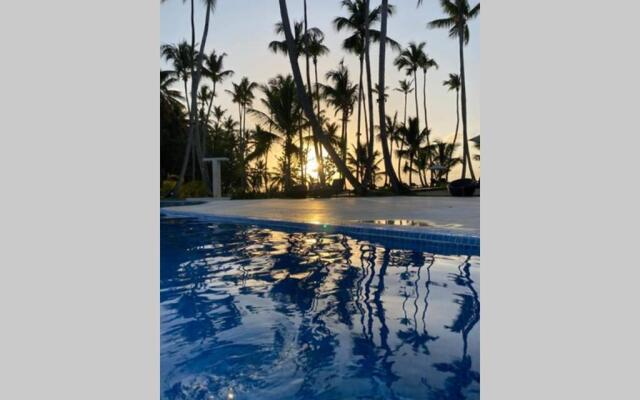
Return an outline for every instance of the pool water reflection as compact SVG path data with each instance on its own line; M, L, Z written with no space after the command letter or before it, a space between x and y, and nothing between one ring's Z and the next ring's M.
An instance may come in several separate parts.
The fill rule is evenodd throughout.
M402 249L339 234L282 232L258 227L196 221L191 218L161 218L161 390L164 399L227 399L230 392L238 399L479 399L479 327L480 313L479 290L479 256L438 255L420 250Z

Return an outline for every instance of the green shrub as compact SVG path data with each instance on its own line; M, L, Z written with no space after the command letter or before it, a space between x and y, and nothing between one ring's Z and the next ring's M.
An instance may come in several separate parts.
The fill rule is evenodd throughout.
M161 185L161 198L165 198L169 196L170 193L174 188L177 183L175 180L164 180Z
M183 184L177 197L182 199L186 198L201 197L207 197L208 193L207 188L204 182L200 181L190 181ZM169 179L162 182L160 190L161 198L168 198L178 182L177 181Z
M184 183L180 189L179 197L182 198L203 197L207 197L208 193L206 185L203 181L192 181Z

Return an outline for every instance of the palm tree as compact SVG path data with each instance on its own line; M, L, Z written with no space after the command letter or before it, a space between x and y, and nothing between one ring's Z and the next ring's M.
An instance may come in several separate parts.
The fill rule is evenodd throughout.
M200 126L203 130L203 134L201 136L201 146L205 155L207 152L206 145L208 137L209 120L204 114L204 109L206 109L208 104L213 101L211 90L209 86L201 86L197 98L200 106L199 111Z
M384 101L387 102L388 100L389 95L388 95L387 91L389 88L388 86L384 88L384 90L380 89L379 83L376 83L374 89L371 91L377 95L376 103L379 103L380 101L381 96L384 96Z
M214 98L216 95L216 85L223 82L226 79L233 76L234 72L233 70L224 70L224 58L228 55L224 53L217 55L214 49L205 59L203 73L205 77L212 81L212 85L211 98L206 116L207 121L209 118L212 107Z
M322 95L330 105L334 107L336 116L339 112L342 114L341 123L342 121L341 138L341 148L342 158L346 160L347 154L347 132L349 117L353 111L358 86L351 82L348 69L344 66L344 60L342 60L337 69L326 72L326 79L333 83L331 86L327 85L322 85Z
M417 73L418 69L422 69L424 74L423 83L423 100L425 120L426 131L430 133L427 110L426 85L426 76L428 69L435 67L438 68L438 64L424 52L424 48L427 44L424 42L417 44L414 42L410 42L408 47L401 52L394 62L394 65L400 70L406 70L407 75L409 76L413 74L414 81L416 108L416 114L419 120L418 94L417 87ZM427 145L430 146L430 140L427 135Z
M418 149L417 153L416 153L414 158L415 172L417 173L421 183L421 186L426 187L427 183L426 171L429 166L430 160L430 146L426 146Z
M305 22L295 22L294 25L295 34L294 41L295 52L298 57L304 54L307 62L306 67L307 89L310 97L312 97L309 60L310 54L309 49L309 45L311 41L321 42L324 38L323 32L317 28L308 28L306 20L306 0L305 3ZM283 41L271 41L267 47L275 53L281 53L288 56L289 51L287 46L286 37ZM302 183L304 183L305 179L304 151L302 129L299 133L299 140L300 144L299 151L299 159L301 163L300 168ZM279 35L284 34L283 24L280 21L276 26L275 32ZM321 44L314 49L318 52L319 57L324 50L325 46ZM316 157L319 157L317 145L316 147Z
M195 37L195 13L194 0L190 0L190 14L191 36L191 44L190 46L192 50L196 48ZM189 64L189 68L192 73L194 69L195 60L195 56ZM161 0L162 4L168 0ZM189 96L186 93L186 86L185 89L185 96ZM183 4L187 0L182 0Z
M480 4L470 7L468 0L440 0L441 6L447 17L429 22L428 26L431 28L444 28L449 30L449 37L458 39L459 48L460 66L461 97L463 130L463 158L462 179L466 178L466 167L468 162L471 177L475 181L475 176L471 162L468 145L467 126L466 87L464 63L464 45L468 43L470 35L467 22L472 19L478 17L480 10Z
M161 46L161 54L164 59L172 64L173 68L173 72L178 79L182 80L184 87L184 95L188 112L190 112L190 105L188 97L188 81L191 75L191 69L195 55L194 50L185 40L176 45L166 44Z
M426 89L427 75L427 71L431 68L437 68L438 70L439 66L435 60L431 58L424 52L424 58L420 60L420 67L423 71L423 103L425 119L425 126L427 130L430 130L429 126L427 108L427 93Z
M396 91L403 93L404 97L404 122L405 126L407 122L407 100L408 94L409 94L415 90L411 87L413 84L413 82L405 79L406 80L402 80L398 81L399 87L394 89Z
M195 62L192 66L191 93L191 109L189 115L189 131L187 145L185 151L184 159L179 178L175 189L178 193L185 176L191 146L195 146L195 152L199 163L202 176L209 191L211 190L210 186L211 182L208 178L208 173L205 166L201 147L200 147L198 127L197 97L198 89L202 72L203 54L205 48L208 35L210 21L210 17L214 10L218 0L203 0L206 6L204 27L200 44L200 49L195 57ZM192 47L195 47L195 30L193 20L193 3L191 10L192 14Z
M188 81L191 76L195 57L196 57L194 48L185 41L183 41L176 45L165 44L161 46L161 54L165 59L167 61L173 63L174 73L183 81L185 94L184 97L186 102L187 112L189 116L192 108L189 100L188 85ZM196 162L195 148L191 147L188 151L187 157L192 156L192 180L195 180L195 160Z
M394 65L400 70L405 70L407 76L413 76L415 99L416 118L417 118L419 124L419 107L417 83L418 83L417 74L418 69L420 69L426 56L424 52L425 42L418 44L414 42L410 42L408 47L402 50L398 56L394 61Z
M389 151L390 155L394 155L394 145L401 142L401 138L399 134L399 129L400 125L398 123L398 114L396 111L392 119L388 114L385 119L385 125L387 137L389 144ZM388 174L386 174L384 184L385 187L388 182ZM381 131L377 137L382 142L382 136ZM400 159L398 156L398 172L400 169ZM397 175L400 182L401 183L399 175Z
M398 152L399 157L405 157L409 162L409 185L411 186L413 182L412 181L413 167L416 156L420 151L423 142L427 135L426 130L420 130L418 118L409 118L408 125L404 125L399 128L399 133L401 136L406 149L400 150Z
M381 9L382 7L380 42L384 44L380 46L379 63L379 79L378 86L380 93L380 98L384 100L379 102L380 134L382 142L383 156L385 167L385 172L389 179L393 190L397 193L405 191L393 168L391 152L389 150L387 143L386 113L385 108L386 104L385 89L386 44L387 40L387 25L388 15L390 11L390 7L387 0L382 0Z
M246 125L246 116L248 109L252 104L255 97L253 91L260 86L255 82L250 81L248 77L243 77L239 83L232 83L233 90L226 90L232 97L232 101L238 105L239 119L240 124L239 129L239 138L242 143L246 143L247 138Z
M183 105L182 105L181 101L183 97L179 91L170 88L177 82L174 71L166 71L160 70L160 97L161 103L169 106L172 108L177 108L182 109Z
M246 127L246 116L248 108L252 106L255 97L253 91L258 88L258 84L249 80L247 77L243 77L239 84L233 83L233 91L226 90L232 97L232 101L238 105L239 120L238 139L241 150L240 155L240 161L243 168L246 167L245 162L248 151L247 144L248 141ZM243 180L243 185L247 183Z
M454 149L457 139L459 128L460 117L459 110L459 101L460 79L459 75L451 73L450 72L448 80L443 81L443 86L448 87L449 91L455 90L456 94L456 125L454 137L452 142L453 146L450 147L452 153ZM449 154L449 158L451 158L453 154ZM446 177L448 181L448 170Z
M441 168L436 172L437 180L439 183L444 177L447 182L450 170L462 160L458 158L452 158L451 156L458 144L448 143L437 140L431 145L434 163Z
M307 57L311 57L314 66L315 84L315 97L317 104L317 110L318 116L321 112L321 103L318 74L318 58L328 54L330 49L324 45L324 34L318 29L311 35L307 29L306 35L307 39L306 48ZM318 161L320 182L324 186L326 183L326 178L324 172L324 165L323 154L315 137L313 141L316 158ZM305 30L306 28L306 11L305 13ZM306 8L306 0L305 1L305 10Z
M346 51L358 56L360 68L359 79L357 137L358 143L360 143L361 129L361 109L364 98L364 70L367 36L367 30L369 38L368 42L380 43L380 31L372 28L371 26L380 20L382 8L379 6L372 10L368 11L368 3L363 0L342 0L342 5L347 11L347 17L336 17L333 22L334 26L338 32L345 30L352 32L351 36L347 37L343 42L343 47ZM399 44L392 39L386 38L385 42L395 48L399 48ZM394 6L388 5L387 9L391 15L395 10Z
M336 167L345 177L351 184L357 193L364 193L366 189L355 178L350 172L344 161L340 157L331 144L328 137L323 131L309 98L304 91L304 85L299 66L297 62L297 56L294 39L291 29L287 7L286 0L279 0L280 11L283 29L287 43L289 60L291 66L296 89L297 97L307 119L313 129L313 133L317 140L324 146Z
M293 186L292 167L293 163L292 156L297 153L300 154L299 148L294 145L293 140L296 134L301 131L303 120L303 113L296 96L296 86L291 75L284 76L278 75L277 77L270 80L268 84L260 87L265 97L261 100L262 105L267 109L267 113L256 109L251 109L250 112L258 117L265 123L266 123L282 134L284 142L283 150L284 170L284 183L285 191L290 191Z
M368 154L368 150L366 146L362 145L358 147L352 145L353 152L349 153L347 157L347 161L350 166L361 176L363 175L365 170L369 164L373 164L374 168L374 173L380 170L378 165L380 162L380 154L377 150L373 153L373 157L370 158Z
M425 121L425 126L428 133L427 140L427 145L430 149L431 144L430 139L431 128L430 130L429 124L427 108L427 72L430 68L434 68L438 69L439 67L436 61L430 57L425 53L424 58L420 62L420 67L423 71L423 102ZM427 153L428 157L427 160L429 164L432 164L431 155L430 151ZM433 180L435 172L431 171L431 179Z
M269 153L273 145L281 140L277 134L265 130L257 125L254 132L252 133L253 151L247 156L247 161L251 161L263 157L262 163L263 162L265 174L264 179L265 190L268 190L268 163Z

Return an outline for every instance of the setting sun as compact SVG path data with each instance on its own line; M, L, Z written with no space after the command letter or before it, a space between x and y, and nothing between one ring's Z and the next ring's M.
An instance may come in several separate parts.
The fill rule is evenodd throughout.
M307 176L316 180L319 178L318 168L318 164L315 156L315 152L313 151L309 151L307 157L307 161L305 171Z

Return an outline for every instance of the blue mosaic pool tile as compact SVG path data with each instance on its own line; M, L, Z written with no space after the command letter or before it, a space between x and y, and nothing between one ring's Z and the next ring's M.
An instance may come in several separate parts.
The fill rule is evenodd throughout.
M425 243L431 246L436 245L450 254L461 253L479 255L480 239L478 234L464 234L442 230L434 231L391 229L387 229L376 226L365 226L321 224L316 224L301 222L269 220L249 217L231 216L220 216L184 211L163 209L163 215L173 218L187 217L201 220L255 225L270 228L291 229L305 231L321 231L331 233L342 233L342 234L363 236L371 238L381 238L387 240L398 241L398 243L409 242L415 244Z

